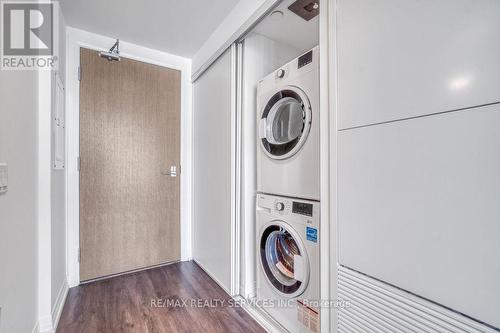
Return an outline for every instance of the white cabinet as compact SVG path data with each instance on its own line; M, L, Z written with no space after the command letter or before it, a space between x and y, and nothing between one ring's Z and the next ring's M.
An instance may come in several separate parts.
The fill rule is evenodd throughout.
M339 127L343 129L471 107L500 101L500 0L339 0L337 13L338 61L338 111Z
M193 89L193 200L193 255L195 260L222 286L227 290L231 290L231 186L231 120L231 76L232 70L231 51L227 50L194 84Z
M382 280L495 326L500 327L500 131L500 104L479 108L348 130L339 132L339 212L340 264Z

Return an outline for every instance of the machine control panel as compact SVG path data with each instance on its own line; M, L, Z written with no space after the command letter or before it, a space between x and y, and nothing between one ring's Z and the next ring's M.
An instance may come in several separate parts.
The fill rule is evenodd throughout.
M262 211L265 211L270 214L276 214L280 216L287 216L294 215L303 217L307 222L308 224L313 223L314 220L319 219L319 202L315 202L303 201L298 199L274 196L266 194L259 194L257 196L257 208Z
M299 202L295 202L294 200L292 207L292 213L303 215L311 217L313 216L313 205L308 203Z
M273 211L280 214L281 215L286 215L291 213L292 209L292 203L284 198L274 199L274 206L271 207Z
M299 224L305 227L309 227L308 232L308 239L312 242L317 242L319 238L317 234L313 234L319 229L320 215L320 203L317 202L286 197L258 193L256 198L257 202L256 203L257 215L268 220L281 220L287 223L292 223Z
M298 58L298 66L297 68L299 69L313 62L313 52L312 50L303 55Z
M303 215L303 216L312 217L313 215L313 205L309 203L295 201L281 200L276 200L274 203L274 210L282 214L285 213L290 214L288 213Z

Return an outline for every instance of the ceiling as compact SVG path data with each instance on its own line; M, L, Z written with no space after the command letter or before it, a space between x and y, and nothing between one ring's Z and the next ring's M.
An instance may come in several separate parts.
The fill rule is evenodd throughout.
M132 43L177 55L191 58L236 4L239 0L218 0L214 1L200 0L95 0L60 0L61 6L68 26L119 39Z
M264 18L252 31L274 40L293 47L301 51L306 51L319 44L319 15L309 21L306 21L289 10L288 7L296 0L285 0L275 9L283 12L283 16L271 14Z

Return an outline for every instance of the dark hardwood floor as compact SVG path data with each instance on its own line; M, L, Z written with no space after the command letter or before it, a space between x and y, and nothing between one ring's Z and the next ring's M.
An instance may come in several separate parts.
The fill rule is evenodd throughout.
M95 282L70 289L57 329L57 333L73 333L86 332L90 333L137 332L266 332L240 307L227 306L232 300L195 262L184 262Z

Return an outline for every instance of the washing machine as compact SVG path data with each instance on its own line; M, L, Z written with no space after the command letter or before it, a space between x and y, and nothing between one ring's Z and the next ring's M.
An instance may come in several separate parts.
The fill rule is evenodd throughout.
M320 207L318 202L264 194L258 194L256 206L257 230L256 234L257 262L257 281L256 304L287 330L291 332L319 332L320 289L319 252L319 221Z
M320 144L319 103L319 48L317 47L281 67L260 81L257 90L257 124L258 129L257 168L257 192L315 200L320 200Z

